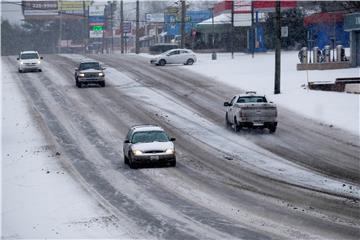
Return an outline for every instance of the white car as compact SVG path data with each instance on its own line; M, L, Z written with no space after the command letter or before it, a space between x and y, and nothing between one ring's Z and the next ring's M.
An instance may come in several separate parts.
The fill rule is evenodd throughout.
M40 57L37 51L24 51L20 53L18 59L17 57L18 63L18 70L20 73L26 71L37 71L41 72L42 70L41 65L41 61L43 58L44 57Z
M188 49L172 49L170 50L165 52L151 59L150 63L157 65L163 66L166 64L178 64L191 65L197 61L197 60L196 56L194 52Z

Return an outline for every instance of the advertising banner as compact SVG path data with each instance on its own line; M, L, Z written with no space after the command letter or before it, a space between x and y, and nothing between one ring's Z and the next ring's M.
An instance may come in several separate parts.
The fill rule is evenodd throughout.
M62 1L58 1L59 9L62 13L70 15L83 15L84 13L84 7L86 11L90 3L89 1L76 1L60 0Z
M147 23L163 23L164 21L164 13L147 13L146 15L145 13L145 18Z
M90 31L89 34L90 38L102 38L103 36L103 31Z
M48 1L22 1L22 5L24 10L24 16L53 16L58 15L58 1L56 0L50 0Z
M105 5L93 5L89 7L89 16L104 16L104 13Z
M242 26L251 26L251 0L237 0L239 1L234 1L234 25L235 27Z

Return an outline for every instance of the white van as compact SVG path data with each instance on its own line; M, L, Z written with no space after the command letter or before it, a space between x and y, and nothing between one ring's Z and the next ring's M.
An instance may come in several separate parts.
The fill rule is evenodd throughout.
M42 70L41 65L41 61L43 58L44 57L40 57L37 51L24 51L20 53L18 59L17 57L18 63L18 71L21 73L25 71L37 71L41 72Z

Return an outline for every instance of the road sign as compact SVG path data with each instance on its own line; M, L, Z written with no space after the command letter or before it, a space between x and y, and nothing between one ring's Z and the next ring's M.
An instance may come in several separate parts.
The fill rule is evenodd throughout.
M103 31L90 31L89 34L90 38L102 38L103 36Z
M89 16L104 16L104 13L105 5L92 5L94 6L90 6L89 9Z
M104 30L104 26L92 26L91 29L93 31L103 31Z
M123 22L123 33L131 33L131 22Z
M281 28L281 37L288 37L288 26L284 26L282 27Z
M104 16L89 16L89 22L94 23L101 23L105 22L105 20Z
M146 22L151 23L163 23L164 21L164 13L147 13L146 15L145 13Z

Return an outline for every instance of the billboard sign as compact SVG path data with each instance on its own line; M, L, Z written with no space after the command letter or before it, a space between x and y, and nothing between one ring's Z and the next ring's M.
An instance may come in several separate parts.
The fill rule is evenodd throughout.
M24 12L24 16L53 16L58 15L58 1L56 0L50 0L48 1L22 1L22 4Z
M103 31L92 31L92 29L89 33L90 38L102 38L103 36Z
M89 16L104 16L104 13L105 5L93 5L89 7Z
M164 13L147 13L146 15L145 13L145 18L147 23L163 23L164 21Z
M58 1L59 9L59 11L65 14L70 15L83 15L84 13L84 6L86 10L87 9L89 5L90 2L88 1L78 1L60 0L62 1Z
M237 0L239 1L234 1L234 27L243 26L251 26L251 7L252 3L251 0Z

